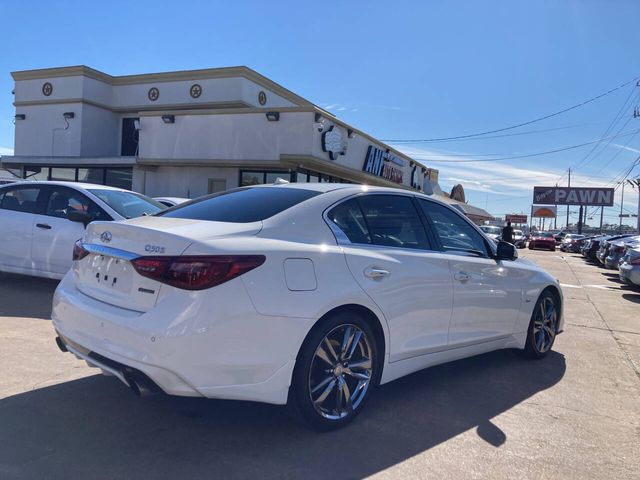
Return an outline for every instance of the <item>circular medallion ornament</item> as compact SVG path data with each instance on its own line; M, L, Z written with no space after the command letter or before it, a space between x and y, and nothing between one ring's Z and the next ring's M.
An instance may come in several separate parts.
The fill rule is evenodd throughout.
M260 91L258 95L258 100L260 105L265 105L267 101L267 97L265 92L264 91Z
M202 93L202 89L201 85L197 84L193 84L190 88L190 96L195 99L200 97Z
M43 84L42 88L42 92L45 96L49 96L51 95L53 91L53 87L51 83L47 82Z
M155 87L153 87L149 89L148 93L148 97L150 101L156 101L159 97L159 89Z

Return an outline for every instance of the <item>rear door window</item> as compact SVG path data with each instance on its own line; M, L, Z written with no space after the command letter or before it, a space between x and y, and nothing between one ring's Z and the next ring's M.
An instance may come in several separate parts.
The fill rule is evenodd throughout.
M0 209L9 210L27 213L37 213L38 209L38 197L41 190L39 187L31 186L25 186L5 190L0 205Z
M371 244L390 247L420 249L428 250L430 246L425 229L412 200L409 196L393 195L363 195L342 203L334 208L328 213L328 217L349 239L352 243Z
M253 188L249 187L227 191L202 198L184 205L180 205L159 213L158 216L235 223L248 223L265 220L296 205L320 194L321 192L299 188L273 187L261 187Z

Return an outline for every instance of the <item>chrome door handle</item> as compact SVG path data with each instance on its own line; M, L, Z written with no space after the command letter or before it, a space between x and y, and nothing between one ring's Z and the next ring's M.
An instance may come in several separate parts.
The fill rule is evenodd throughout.
M469 280L470 279L470 275L468 273L464 272L456 272L454 276L455 279L461 282L465 282Z
M376 279L386 277L390 276L390 272L386 270L380 268L374 267L369 267L364 270L364 275L369 278Z
M36 226L37 227L41 229L45 229L47 230L53 228L50 225L41 223L37 223Z

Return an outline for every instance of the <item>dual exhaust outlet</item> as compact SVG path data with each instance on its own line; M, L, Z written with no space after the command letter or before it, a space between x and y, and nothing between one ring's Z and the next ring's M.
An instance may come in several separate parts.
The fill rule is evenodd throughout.
M58 347L62 352L68 352L72 353L78 358L86 361L89 366L99 368L107 375L114 376L124 383L135 395L140 397L153 395L161 392L160 388L142 372L102 357L92 352L85 354L67 343L58 335L55 340Z

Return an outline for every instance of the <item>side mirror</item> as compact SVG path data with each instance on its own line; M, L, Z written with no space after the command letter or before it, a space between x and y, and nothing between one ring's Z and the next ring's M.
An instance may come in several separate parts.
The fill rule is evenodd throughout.
M88 213L76 210L72 210L67 214L67 219L74 222L82 223L85 227L92 221L92 217Z
M517 259L518 255L516 247L512 244L504 241L498 241L496 257L499 260L510 260L512 261Z

